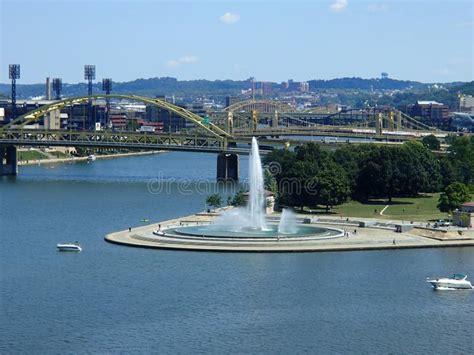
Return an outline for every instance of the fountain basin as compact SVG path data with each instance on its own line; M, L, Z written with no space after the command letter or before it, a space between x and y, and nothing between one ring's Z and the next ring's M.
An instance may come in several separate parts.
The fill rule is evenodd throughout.
M294 233L282 233L278 231L278 224L270 224L270 222L264 230L250 229L246 228L236 229L225 228L213 224L177 227L171 228L164 231L168 235L174 235L205 238L243 239L264 240L281 238L284 239L302 239L300 238L316 239L320 238L322 239L335 238L343 236L343 232L337 229L325 228L321 227L298 224Z

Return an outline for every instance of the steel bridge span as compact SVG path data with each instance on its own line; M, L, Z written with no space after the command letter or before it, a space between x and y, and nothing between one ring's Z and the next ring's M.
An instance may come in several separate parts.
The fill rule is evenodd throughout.
M58 101L38 108L19 117L0 129L0 175L17 174L16 146L54 146L100 148L155 150L164 150L217 153L217 179L238 179L238 154L248 154L251 137L256 135L268 146L280 146L290 140L294 143L298 141L298 136L307 137L321 136L342 137L342 141L332 143L342 143L345 138L359 138L396 143L424 135L436 133L424 127L427 132L413 131L399 131L403 123L412 119L399 115L397 122L391 113L386 118L380 113L374 124L374 130L367 127L317 125L313 124L305 126L300 125L281 126L276 118L270 127L261 127L257 125L257 115L249 119L243 118L243 128L233 124L234 115L240 115L236 112L243 107L241 103L229 109L224 124L220 126L205 119L185 109L162 100L132 95L100 95L74 97ZM45 114L79 103L83 103L94 99L112 99L140 101L170 111L193 123L194 127L191 131L172 134L137 132L51 130L25 129L28 124L38 122ZM288 107L266 102L264 107L283 109ZM252 110L260 106L252 102ZM382 129L388 125L389 130Z

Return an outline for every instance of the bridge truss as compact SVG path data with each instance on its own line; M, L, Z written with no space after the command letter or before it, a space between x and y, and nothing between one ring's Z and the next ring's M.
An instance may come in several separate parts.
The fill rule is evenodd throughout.
M0 145L43 146L77 147L94 148L135 149L158 150L196 151L203 152L216 152L227 151L226 143L218 137L196 135L174 134L138 133L130 132L83 131L47 130L37 130L12 129L0 131Z
M204 118L197 115L181 107L172 104L160 99L144 97L135 95L105 94L96 94L98 95L72 97L39 107L39 108L20 116L8 124L0 128L0 130L7 130L11 128L22 128L26 125L37 121L46 114L53 111L62 109L63 107L88 102L89 100L100 99L117 99L138 101L164 109L174 113L183 118L194 123L196 127L205 135L217 137L223 139L230 136L229 134L215 124L205 121Z

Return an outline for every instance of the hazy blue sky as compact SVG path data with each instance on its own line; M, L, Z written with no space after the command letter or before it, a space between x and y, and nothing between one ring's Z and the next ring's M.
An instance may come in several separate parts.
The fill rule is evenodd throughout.
M429 82L464 81L473 80L473 56L474 49L473 0L369 1L345 0L310 1L186 1L172 2L145 0L139 1L46 1L0 0L0 82L8 82L8 63L20 63L22 72L19 83L43 82L47 76L63 78L63 82L83 82L83 64L95 64L97 68L97 80L110 76L115 82L160 76L171 76L180 79L245 79L254 75L258 80L281 81L291 78L296 80L325 79L345 76L378 77L382 71L388 72L391 77Z

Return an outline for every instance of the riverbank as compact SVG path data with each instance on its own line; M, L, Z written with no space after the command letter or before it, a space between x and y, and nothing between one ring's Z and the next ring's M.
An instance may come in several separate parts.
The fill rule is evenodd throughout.
M20 166L35 165L48 164L59 163L74 162L87 161L88 157L73 157L67 158L44 159L40 159L23 161L19 161L18 164ZM118 153L106 155L96 155L96 159L108 159L124 157L146 155L163 153L165 151L148 151L144 152L140 152Z
M309 225L330 228L347 231L349 236L329 239L293 240L289 238L284 238L264 241L254 240L206 238L188 238L174 234L158 236L152 232L160 227L164 230L183 225L195 225L211 223L220 212L215 213L199 213L192 215L117 232L106 235L105 240L111 243L137 247L184 250L233 252L309 252L396 249L474 246L474 231L463 231L461 235L456 231L427 229L423 224L410 226L411 230L400 233L395 231L399 221L393 221L389 224L386 220L364 219L343 219L337 218L311 219ZM308 216L298 215L298 218L305 218Z

